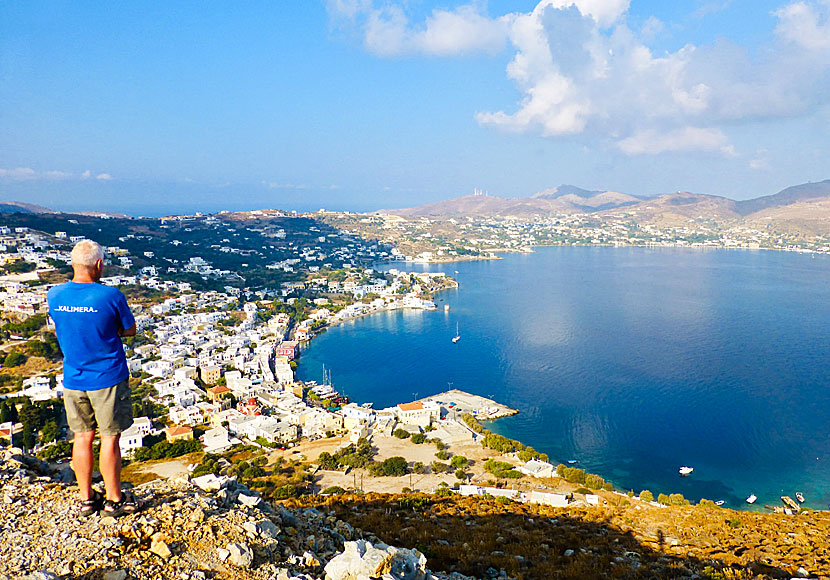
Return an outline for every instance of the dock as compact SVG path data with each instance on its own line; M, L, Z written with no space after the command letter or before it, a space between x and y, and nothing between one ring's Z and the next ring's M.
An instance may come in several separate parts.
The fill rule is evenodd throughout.
M448 391L417 400L423 403L428 401L437 403L449 413L459 416L465 413L470 413L481 421L492 420L517 414L518 410L499 403L491 399L456 389Z

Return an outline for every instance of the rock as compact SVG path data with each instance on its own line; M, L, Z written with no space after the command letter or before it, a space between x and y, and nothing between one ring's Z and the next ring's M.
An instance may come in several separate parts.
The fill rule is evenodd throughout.
M38 571L31 573L23 578L23 580L58 580L58 577L54 574L50 572L44 570L42 571Z
M796 572L797 577L802 578L808 578L810 575L808 571L803 567L799 567Z
M124 570L109 570L104 573L102 577L103 580L126 580L127 576L127 572Z
M222 548L218 548L216 551L217 556L220 560L224 562L230 555L230 551L226 549Z
M155 538L151 544L150 551L165 560L170 559L168 558L172 557L172 552L166 542L162 540L155 540Z
M262 502L261 498L257 496L253 496L241 494L237 498L237 502L242 505L249 507L255 507Z
M256 524L257 531L261 535L273 539L277 539L280 533L280 529L272 522L269 520L262 520Z
M217 492L225 486L229 480L226 476L217 476L213 474L208 474L191 479L192 483L204 491L211 492Z
M243 568L247 568L251 566L253 562L253 552L245 543L230 543L227 547L229 554L229 562L238 567Z
M351 542L346 542L342 553L331 559L325 567L325 571L327 580L359 580L366 578L388 577L395 580L423 580L427 579L426 558L416 550L400 549L379 544L375 546L370 542L363 540L358 540Z

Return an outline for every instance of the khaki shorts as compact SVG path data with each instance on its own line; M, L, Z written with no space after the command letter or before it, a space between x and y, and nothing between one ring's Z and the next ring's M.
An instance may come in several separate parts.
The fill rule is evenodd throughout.
M69 428L75 433L84 433L97 430L101 436L116 436L128 428L133 424L131 396L131 390L127 379L111 387L89 391L64 389L64 402Z

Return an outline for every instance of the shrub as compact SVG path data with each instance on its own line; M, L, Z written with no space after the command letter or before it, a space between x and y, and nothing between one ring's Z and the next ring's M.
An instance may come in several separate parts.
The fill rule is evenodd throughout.
M432 472L436 474L445 473L449 468L448 464L438 461L433 461L431 464L431 468Z
M450 458L450 453L443 449L435 453L435 455L438 459L445 460L446 460Z
M640 492L639 497L641 501L650 502L654 501L654 497L652 493L648 490L644 490Z
M464 470L460 468L455 471L455 475L456 479L461 480L467 479L466 478L466 474Z
M419 434L415 434L410 437L411 442L415 444L422 444L424 443L426 439L426 435L418 433Z
M346 490L339 486L332 486L325 489L321 492L322 494L335 495L341 495L347 492Z
M589 489L584 487L580 487L574 491L576 492L574 493L585 494L591 494L592 490Z
M614 486L610 482L606 482L602 485L602 489L609 492L614 490Z
M563 471L563 476L569 483L584 484L586 481L586 476L585 472L581 469L572 467L566 467Z
M521 473L515 470L512 465L506 462L497 461L491 458L486 461L484 465L485 470L493 474L498 478L521 478Z
M595 474L585 474L585 486L593 490L597 490L602 488L606 481L600 476Z
M373 471L376 475L387 476L397 476L406 475L409 471L407 462L405 458L398 456L387 458L387 459L373 467Z
M658 503L665 505L669 505L670 501L670 497L663 493L660 493L657 499Z
M3 364L6 367L14 367L19 366L25 363L27 357L22 353L17 351L13 351L6 355Z
M415 461L417 462L414 462L412 467L412 471L417 474L422 474L426 473L426 469L425 465L421 462L419 461Z
M452 466L458 468L467 466L469 464L469 460L465 456L457 455L452 458L450 462Z
M507 497L503 496L499 496L495 498L495 502L498 504L502 505L506 505L511 503L511 499Z
M407 431L403 429L397 428L393 433L393 435L397 438L401 439L405 439L410 438L411 434Z
M669 494L668 501L669 505L676 506L681 506L690 505L689 500L685 499L682 494Z

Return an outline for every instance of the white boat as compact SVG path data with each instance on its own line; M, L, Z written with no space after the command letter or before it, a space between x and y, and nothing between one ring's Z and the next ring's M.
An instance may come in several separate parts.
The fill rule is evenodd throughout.
M457 343L460 339L461 338L460 335L458 328L458 324L457 322L457 327L456 336L452 338L452 342L455 343Z
M804 503L805 499L803 494L800 492L796 492L795 495L796 499L801 503Z
M450 310L450 306L447 304L445 304L444 307L444 311L447 312Z
M746 503L751 504L755 503L756 499L757 501L757 496L753 494L749 494L751 495L746 499Z
M714 502L716 506L721 506L725 504L725 500L718 500Z
M679 468L679 472L681 476L687 476L691 474L694 470L694 468L686 466L683 466Z

